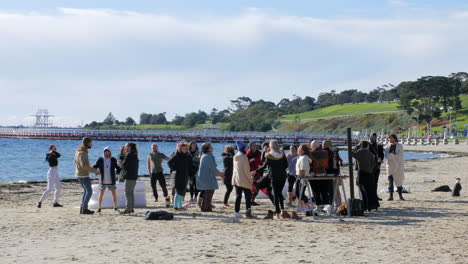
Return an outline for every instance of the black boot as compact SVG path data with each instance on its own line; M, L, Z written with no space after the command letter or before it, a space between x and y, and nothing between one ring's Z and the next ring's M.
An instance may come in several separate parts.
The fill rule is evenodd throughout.
M405 200L402 195L402 193L403 187L401 186L399 187L397 187L397 191L399 195L399 199L403 201L404 200Z
M389 177L388 175L389 187L390 196L388 200L389 201L393 201L394 199L393 200L394 186L394 182L393 177L391 174Z
M41 208L41 204L43 203L39 202L38 201L37 208Z

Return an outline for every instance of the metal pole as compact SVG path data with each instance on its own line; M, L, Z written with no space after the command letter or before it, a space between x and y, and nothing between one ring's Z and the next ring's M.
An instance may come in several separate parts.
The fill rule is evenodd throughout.
M349 173L350 193L350 198L353 199L354 199L354 185L353 168L352 149L352 143L351 132L351 128L347 128L347 135L348 155L348 161Z

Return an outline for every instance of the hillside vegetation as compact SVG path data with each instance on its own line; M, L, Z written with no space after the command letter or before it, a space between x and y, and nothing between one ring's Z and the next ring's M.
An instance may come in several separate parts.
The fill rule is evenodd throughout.
M360 115L368 113L373 113L390 112L399 111L398 107L398 103L392 103L367 103L355 104L335 105L315 110L293 115L286 115L280 120L296 120L297 118L303 120L311 119L326 118L343 115Z
M351 127L355 130L361 130L366 129L374 131L390 131L399 127L405 130L412 126L418 125L416 115L410 115L405 112L389 112L390 111L398 111L398 103L370 103L368 104L340 105L336 105L296 115L290 115L283 117L281 125L277 127L278 131L285 132L293 131L298 132L314 132L337 133L345 133L347 127ZM463 130L464 125L468 123L468 95L462 95L460 98L462 102L462 109L458 111L456 118L453 112L451 114L452 124L457 124L458 130ZM436 121L449 121L450 118L449 113L445 113ZM443 126L433 126L433 131L441 131ZM299 116L299 121L294 120L295 116ZM426 126L421 123L420 128ZM377 113L379 112L388 112L390 113ZM365 114L367 113L375 113L373 114Z

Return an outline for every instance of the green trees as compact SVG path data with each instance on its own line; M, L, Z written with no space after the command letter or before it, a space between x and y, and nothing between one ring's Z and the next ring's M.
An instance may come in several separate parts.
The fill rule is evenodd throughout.
M168 123L165 115L166 113L164 112L162 113L156 114L152 114L144 113L140 114L140 124L166 124Z
M272 129L272 127L276 125L277 119L280 115L280 112L274 103L264 101L260 100L261 101L254 102L246 108L240 109L232 113L229 118L229 124L228 129L231 131L268 131Z
M448 112L450 108L455 111L461 108L461 102L459 97L460 93L461 83L458 79L440 76L427 76L419 78L417 81L402 82L396 87L400 96L400 107L405 110L410 114L414 112L418 113L418 122L426 121L428 122L435 118L440 117L442 112Z

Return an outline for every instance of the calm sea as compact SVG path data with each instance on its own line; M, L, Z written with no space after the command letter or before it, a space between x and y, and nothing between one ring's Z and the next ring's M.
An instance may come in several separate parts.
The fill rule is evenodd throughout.
M45 160L45 155L48 151L48 146L54 143L57 147L59 152L62 156L59 160L59 174L61 178L74 178L74 164L73 159L76 148L82 143L78 140L49 140L27 139L12 139L0 138L0 150L2 154L0 158L0 167L2 171L0 175L0 182L39 181L47 181L47 176L48 164ZM120 147L126 142L118 141L93 141L93 148L89 150L90 163L94 164L98 157L103 156L103 150L106 146L110 146L114 156L118 156ZM140 162L139 174L147 174L146 158L151 149L151 142L137 142ZM443 154L421 153L413 153L407 152L404 159L420 159L448 157ZM158 142L159 151L169 156L175 151L176 143ZM226 144L218 143L213 143L214 153L218 165L218 169L222 169L222 159L221 155L223 148ZM343 160L347 160L347 151L340 151ZM163 165L165 172L170 171L165 161Z

